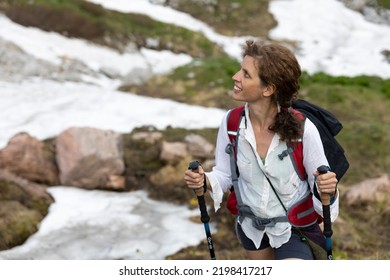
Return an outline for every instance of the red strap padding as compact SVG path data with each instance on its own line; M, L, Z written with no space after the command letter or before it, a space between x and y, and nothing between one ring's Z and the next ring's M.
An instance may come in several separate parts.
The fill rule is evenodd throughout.
M227 124L227 129L229 138L231 143L236 140L236 134L230 133L228 132L235 132L237 133L239 127L239 123L241 118L241 115L245 107L246 106L242 105L233 109L229 112Z
M292 155L293 159L293 163L296 171L301 180L303 181L307 178L305 169L303 163L303 146L302 141L297 142L289 143L290 146L293 146L294 149ZM303 125L304 119L305 121L305 116L300 112L298 110L292 109L291 111L292 113L299 121Z
M230 193L228 197L226 206L230 213L234 215L238 215L237 202L238 204L237 199L233 188L231 188L230 191Z
M305 169L303 165L303 146L302 142L298 142L291 145L294 145L294 150L292 154L293 160L294 161L293 164L295 164L295 169L298 175L302 181L306 180L306 174Z
M316 223L321 223L322 221L321 216L314 210L313 201L312 195L309 195L304 199L300 201L295 205L289 208L288 213L287 213L289 221L293 226L300 227L306 227L312 225Z

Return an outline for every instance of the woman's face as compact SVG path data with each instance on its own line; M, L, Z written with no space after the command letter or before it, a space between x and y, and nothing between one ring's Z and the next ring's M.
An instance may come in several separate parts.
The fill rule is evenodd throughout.
M262 87L257 68L255 66L255 59L250 56L245 56L241 64L241 68L232 78L234 81L233 95L232 96L234 100L248 102L252 102L256 101L262 97L262 92L264 91L264 87Z

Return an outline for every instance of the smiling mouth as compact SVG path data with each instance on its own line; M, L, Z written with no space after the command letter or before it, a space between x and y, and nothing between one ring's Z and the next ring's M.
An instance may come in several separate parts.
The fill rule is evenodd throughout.
M238 93L242 91L242 89L236 85L234 85L233 91L235 92L233 93Z

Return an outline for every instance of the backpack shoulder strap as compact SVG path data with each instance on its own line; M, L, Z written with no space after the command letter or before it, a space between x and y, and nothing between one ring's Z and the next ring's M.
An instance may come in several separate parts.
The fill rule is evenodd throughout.
M239 135L238 136L238 131L241 120L245 113L244 106L239 106L229 111L227 118L227 131L230 142L226 147L225 151L229 156L230 165L232 181L232 185L233 189L231 190L236 190L235 194L237 201L237 206L240 207L242 206L242 201L238 186L238 181L239 173L236 160L237 158L237 143Z
M303 136L303 132L304 124L306 117L299 111L295 109L290 110L294 115L302 124L302 134L301 139L297 139L297 141L288 143L288 146L292 148L294 150L293 151L290 155L292 162L297 173L300 179L303 181L307 180L307 176L303 163L303 141L302 143Z
M289 149L293 151L289 154L295 170L299 177L302 181L307 181L308 176L306 172L305 168L303 164L303 143L304 123L306 119L306 117L303 113L296 109L292 109L291 111L298 119L298 120L302 122L302 135L300 140L292 143L288 143L288 145ZM319 200L320 198L318 191L317 193L317 188L314 188L314 194Z
M288 142L287 145L287 149L280 154L278 156L281 161L284 157L289 156L296 172L301 180L304 181L307 179L307 175L303 164L303 144L302 140L303 136L303 131L304 123L306 119L305 115L303 114L299 111L295 109L292 109L291 112L298 120L300 123L301 121L302 129L302 134L300 138L293 141Z
M245 106L246 105L243 105L230 110L227 119L227 130L230 141L232 143L236 141L238 130L242 115L246 112L244 110Z

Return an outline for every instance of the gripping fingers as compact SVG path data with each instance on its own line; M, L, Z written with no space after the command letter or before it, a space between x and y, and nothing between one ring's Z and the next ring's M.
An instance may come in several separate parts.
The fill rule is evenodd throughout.
M203 187L204 181L204 175L202 174L197 173L190 170L187 170L185 173L184 179L188 187L192 189L197 189Z
M334 194L336 190L336 188L338 181L336 177L336 174L332 172L327 172L329 173L318 175L316 182L319 190L322 193Z

